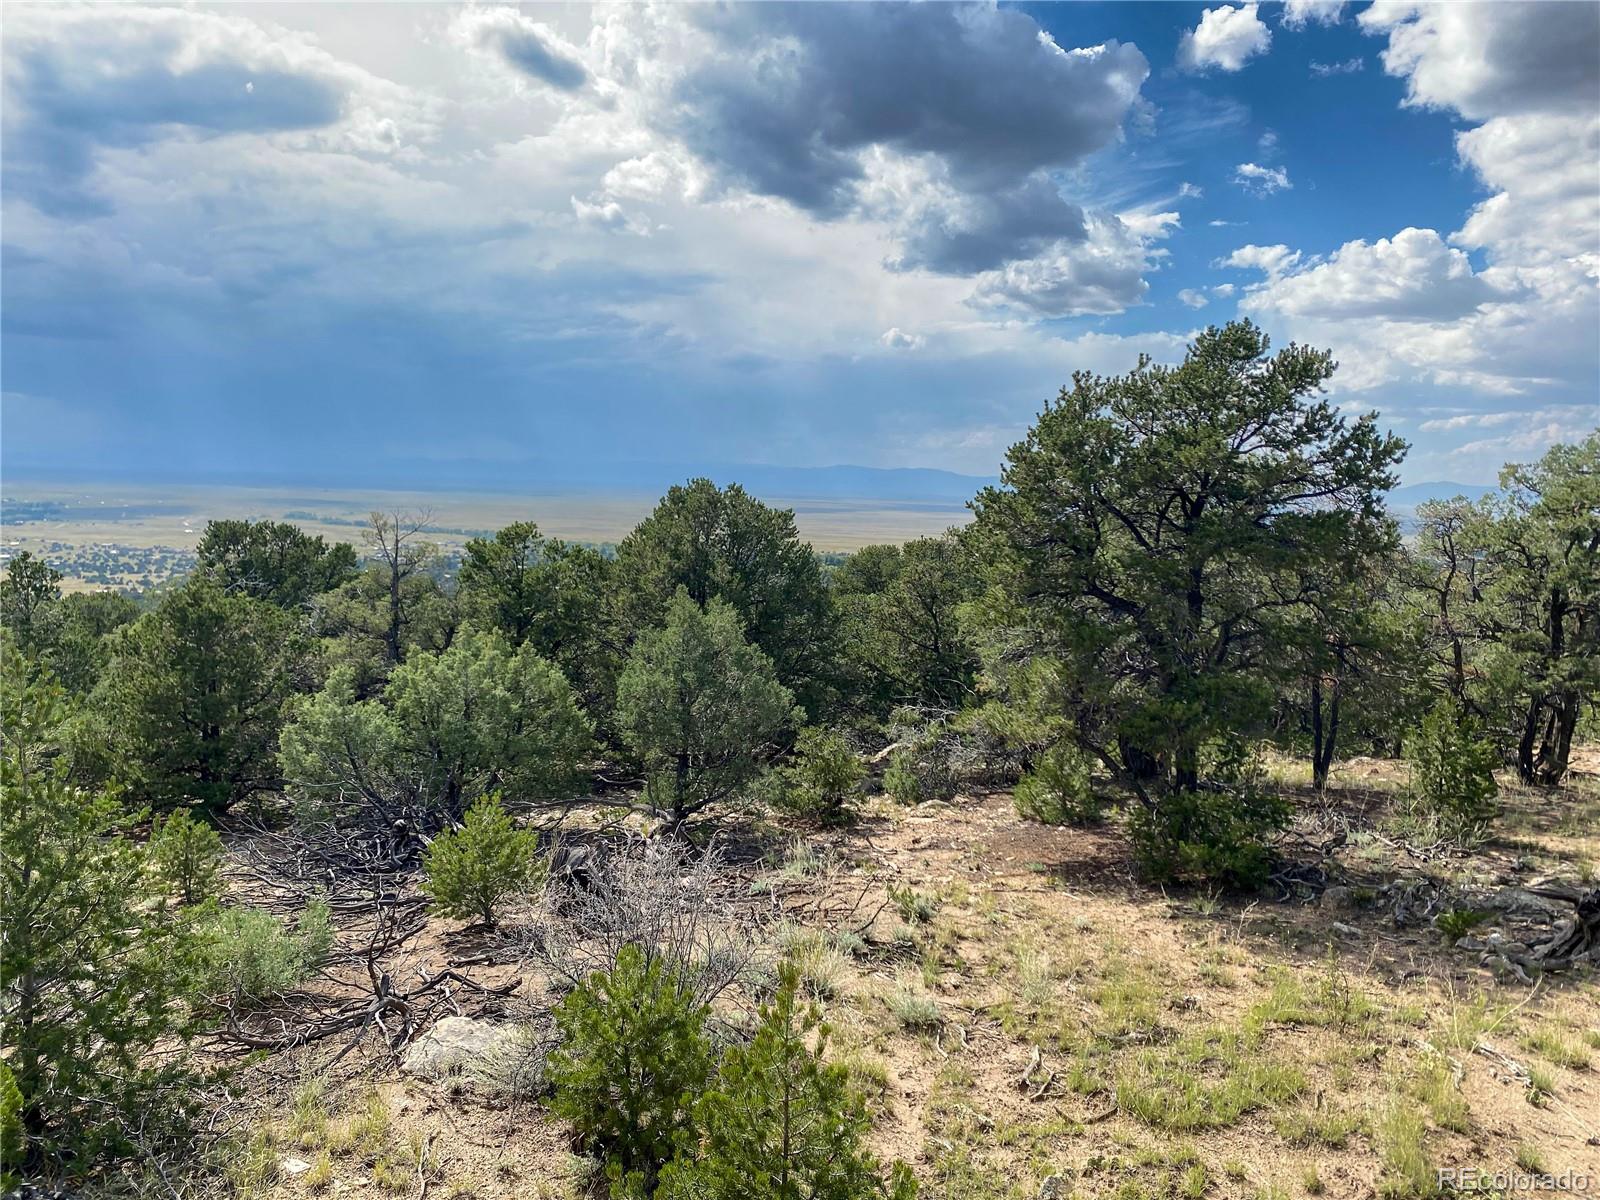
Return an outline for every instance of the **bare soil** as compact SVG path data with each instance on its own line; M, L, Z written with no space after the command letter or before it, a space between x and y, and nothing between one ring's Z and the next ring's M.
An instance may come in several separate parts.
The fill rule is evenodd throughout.
M1305 810L1284 849L1292 868L1260 896L1236 897L1155 888L1138 877L1120 825L1061 829L1020 821L1003 790L905 809L877 797L851 829L798 833L765 822L731 823L730 885L789 923L767 926L774 944L800 948L804 973L836 1029L831 1052L850 1063L875 1106L875 1148L912 1165L929 1198L1035 1198L1047 1179L1062 1197L1433 1196L1438 1169L1575 1174L1600 1191L1600 993L1594 973L1575 969L1525 982L1453 945L1426 920L1396 924L1397 881L1476 895L1550 876L1594 886L1600 848L1600 748L1584 750L1568 783L1553 793L1504 786L1505 813L1493 842L1471 853L1408 850L1379 823L1403 770L1385 760L1355 759L1317 799L1286 764L1279 780ZM246 1069L260 1195L527 1197L591 1196L592 1166L571 1152L567 1132L534 1097L512 1095L481 1080L412 1081L372 1037L324 1077L320 1070L348 1040L338 1036ZM432 919L408 945L400 971L416 979L451 965L491 987L523 976L519 1003L537 1006L544 989L516 958L515 939ZM932 914L902 913L888 887L910 888ZM314 1165L297 1176L276 1171L289 1156Z

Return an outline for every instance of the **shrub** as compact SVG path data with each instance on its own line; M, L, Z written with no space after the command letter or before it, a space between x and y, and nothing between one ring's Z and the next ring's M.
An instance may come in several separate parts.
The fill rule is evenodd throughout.
M1452 908L1438 914L1434 919L1434 924L1447 941L1452 943L1471 934L1476 927L1490 918L1493 914L1486 911L1468 908Z
M1104 808L1091 788L1089 760L1081 753L1067 743L1059 743L1044 754L1036 766L1019 780L1014 793L1014 807L1019 817L1049 825L1086 825L1100 821Z
M268 911L246 907L220 908L210 926L207 953L207 991L239 1001L259 1001L285 992L300 984L322 963L332 943L331 915L326 900L315 899L306 906L292 932Z
M849 818L850 805L858 794L866 772L853 747L841 733L816 726L808 726L799 732L795 760L782 770L773 801L780 807L798 815L835 823Z
M1135 854L1145 872L1156 879L1215 883L1243 889L1258 887L1267 877L1271 859L1267 838L1285 826L1290 812L1284 799L1248 782L1235 786L1176 791L1159 798L1153 806L1138 807L1130 818L1129 831Z
M496 794L480 798L467 812L461 828L443 833L429 845L425 858L426 879L423 888L442 915L457 918L477 918L486 926L494 926L497 906L506 897L525 887L534 874L538 834L517 828Z
M772 1004L761 1008L758 1028L750 1045L729 1047L720 1063L715 1084L696 1103L693 1123L701 1139L664 1168L657 1196L670 1200L740 1200L752 1196L781 1200L863 1200L880 1196L908 1200L916 1193L907 1169L897 1163L887 1187L880 1164L862 1142L871 1122L866 1107L845 1066L822 1061L830 1032L815 1007L798 1002L799 972L791 961L779 967L779 986Z
M917 1031L936 1029L942 1022L942 1015L936 1000L915 984L911 976L901 975L885 998L889 1009L901 1026L908 1030Z
M63 1194L101 1194L97 1184L155 1156L170 1164L192 1161L199 1136L192 1124L202 1077L187 1049L194 1022L193 988L200 947L188 914L179 913L154 887L147 846L131 834L143 815L126 812L112 792L85 790L73 781L60 736L73 715L61 689L49 676L37 673L0 638L0 1000L0 1038L7 1081L0 1084L0 1175L15 1170L30 1181L66 1183Z
M932 919L939 906L937 899L927 894L920 892L909 886L901 887L889 884L886 889L889 901L894 904L902 919L909 925L923 924Z
M221 837L210 825L193 817L187 810L179 809L156 823L150 842L150 853L160 879L188 905L217 895L223 852Z
M1453 698L1445 698L1428 713L1407 746L1412 775L1407 797L1410 805L1401 820L1415 831L1466 840L1480 838L1488 822L1497 814L1494 798L1499 790L1493 776L1496 754Z
M549 1059L548 1074L554 1089L553 1110L571 1122L581 1142L607 1162L607 1169L618 1183L632 1177L647 1195L679 1142L692 1126L692 1108L710 1073L710 1047L703 1028L708 1009L660 958L648 961L637 946L624 946L610 971L597 972L565 997L554 1013L563 1042Z
M901 804L914 805L928 800L949 798L955 793L956 783L948 764L935 753L902 748L892 755L883 780L885 792Z

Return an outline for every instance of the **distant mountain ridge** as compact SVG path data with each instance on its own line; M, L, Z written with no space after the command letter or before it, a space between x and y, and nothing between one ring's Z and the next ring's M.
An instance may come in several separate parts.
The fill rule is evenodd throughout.
M484 463L417 460L378 470L356 464L336 478L324 472L249 472L166 469L158 471L85 472L12 470L7 473L18 478L184 484L229 484L237 486L300 486L352 489L472 491L517 494L615 494L659 496L672 486L703 475L722 485L737 483L756 496L787 500L865 500L961 507L983 488L999 484L998 476L969 475L936 468L884 468L845 464L822 466L783 466L767 464L680 464L653 462ZM1443 480L1400 485L1387 494L1388 505L1398 518L1409 518L1421 503L1461 496L1474 501L1497 490L1491 486Z
M159 470L102 472L8 469L10 476L66 482L76 479L98 482L399 490L488 492L531 495L592 493L659 496L672 486L705 476L722 485L737 483L755 495L782 499L866 500L962 506L984 487L998 483L998 477L966 475L936 468L879 468L844 464L813 467L726 463L601 462L579 460L567 462L500 462L412 460L375 469L356 462L336 477L325 471L242 472L166 467Z

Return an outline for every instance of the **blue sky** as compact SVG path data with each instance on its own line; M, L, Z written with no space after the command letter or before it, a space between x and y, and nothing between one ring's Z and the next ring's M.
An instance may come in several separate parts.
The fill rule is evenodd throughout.
M1275 337L1331 347L1342 365L1332 392L1350 412L1373 410L1414 445L1404 477L1478 482L1596 426L1600 379L1600 4L1414 4L1248 5L538 7L392 5L7 6L4 43L3 462L5 469L285 474L426 484L430 477L513 476L537 487L541 466L575 461L926 466L987 475L1071 371L1123 372L1142 354L1173 361L1203 325L1247 314Z

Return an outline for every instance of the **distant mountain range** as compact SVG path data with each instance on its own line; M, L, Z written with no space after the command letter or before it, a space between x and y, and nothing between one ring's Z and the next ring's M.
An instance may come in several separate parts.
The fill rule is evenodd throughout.
M520 462L419 460L374 466L353 462L335 477L324 471L227 471L170 467L112 472L8 468L8 477L56 482L119 483L252 487L293 487L411 491L458 491L520 495L586 494L659 496L672 486L703 475L722 485L736 482L755 495L781 499L872 500L961 507L983 487L999 482L997 477L973 476L932 468L879 468L849 465L794 467L753 464L606 462L577 458L562 462Z
M782 500L875 500L895 503L963 507L981 488L999 483L998 477L970 475L932 468L881 468L851 465L794 467L759 464L679 464L655 462L612 463L578 460L562 463L441 462L429 460L371 468L356 464L336 479L321 473L257 473L185 471L95 473L75 472L37 472L37 478L66 482L75 477L96 481L277 487L304 486L321 488L492 492L519 495L561 494L659 495L671 486L703 475L721 484L738 483L755 495ZM1399 486L1388 495L1389 507L1405 523L1423 502L1462 495L1472 501L1497 489L1489 486L1438 480ZM34 472L12 470L12 477L34 476Z

